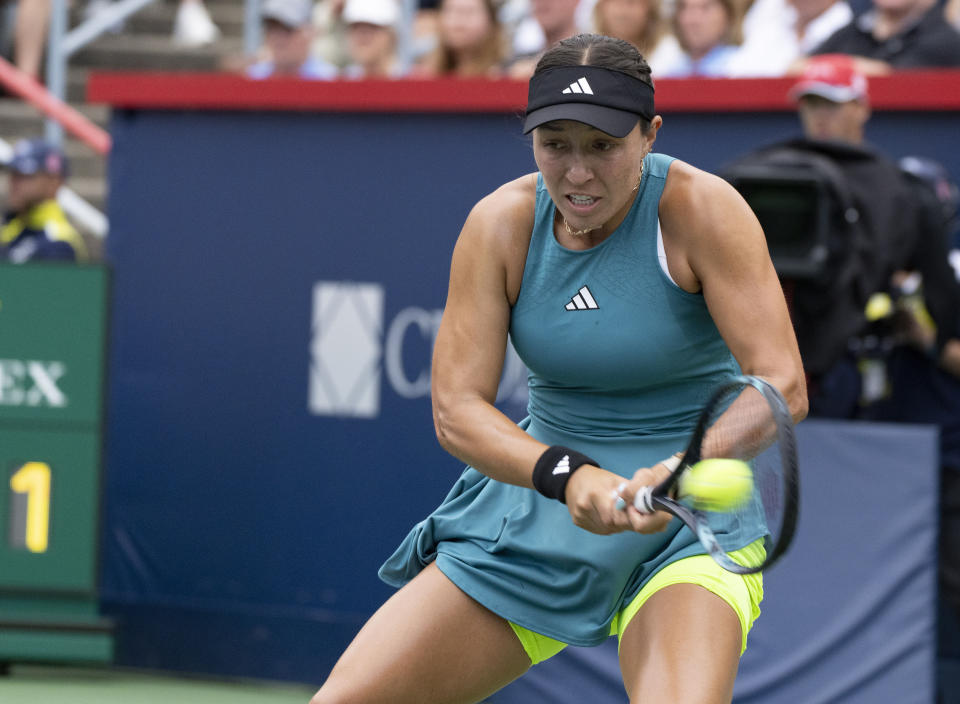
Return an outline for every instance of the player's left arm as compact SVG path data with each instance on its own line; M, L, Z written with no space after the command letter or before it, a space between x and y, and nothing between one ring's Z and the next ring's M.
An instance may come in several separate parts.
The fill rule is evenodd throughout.
M725 181L682 162L673 162L659 208L669 269L675 281L685 290L702 292L714 322L744 373L765 378L778 388L787 401L794 420L800 421L807 413L807 396L801 359L783 291L769 255L764 234L758 220L738 192Z

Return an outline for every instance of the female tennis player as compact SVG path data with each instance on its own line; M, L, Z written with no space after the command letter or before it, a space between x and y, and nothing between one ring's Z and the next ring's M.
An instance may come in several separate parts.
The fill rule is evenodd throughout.
M768 379L786 398L795 421L807 412L801 361L783 297L759 224L744 201L725 181L651 150L663 119L655 113L649 65L630 43L592 34L563 40L543 56L531 80L524 132L531 133L538 172L512 181L481 200L469 214L454 250L447 303L434 350L433 398L436 432L443 447L469 465L438 509L415 527L381 569L381 579L401 588L370 618L311 702L477 703L569 644L591 646L617 635L622 675L631 702L730 702L739 659L762 596L761 576L726 573L707 555L691 532L662 512L645 516L631 506L636 491L667 476L664 460L684 447L700 409L717 384L740 372ZM493 406L509 334L529 370L529 417L517 426ZM755 549L763 526L741 526L742 549ZM630 507L615 509L617 495Z

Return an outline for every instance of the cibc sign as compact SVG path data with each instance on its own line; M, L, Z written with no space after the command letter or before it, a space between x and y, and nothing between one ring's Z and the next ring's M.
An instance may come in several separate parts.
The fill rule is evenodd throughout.
M388 321L384 315L386 292L383 284L373 283L320 281L316 283L313 290L308 401L309 412L316 415L362 418L377 418L380 412L382 394L386 388L403 399L421 399L430 395L431 372L430 355L442 316L442 310L413 306L404 307ZM526 395L526 368L509 345L497 400L522 401Z

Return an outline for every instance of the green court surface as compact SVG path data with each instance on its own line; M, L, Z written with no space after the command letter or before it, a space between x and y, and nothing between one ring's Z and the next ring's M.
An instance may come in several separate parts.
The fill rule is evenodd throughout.
M90 668L14 665L7 675L0 675L0 703L10 704L148 704L306 704L317 688L311 686L255 681L222 681L178 676L163 673L132 671L108 668Z

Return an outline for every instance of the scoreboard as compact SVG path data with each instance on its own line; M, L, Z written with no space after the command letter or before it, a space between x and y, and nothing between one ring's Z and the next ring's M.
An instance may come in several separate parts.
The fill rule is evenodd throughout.
M102 438L109 275L104 267L56 263L0 264L0 664L30 660L103 662L112 659L113 641L110 624L99 616L97 589Z

